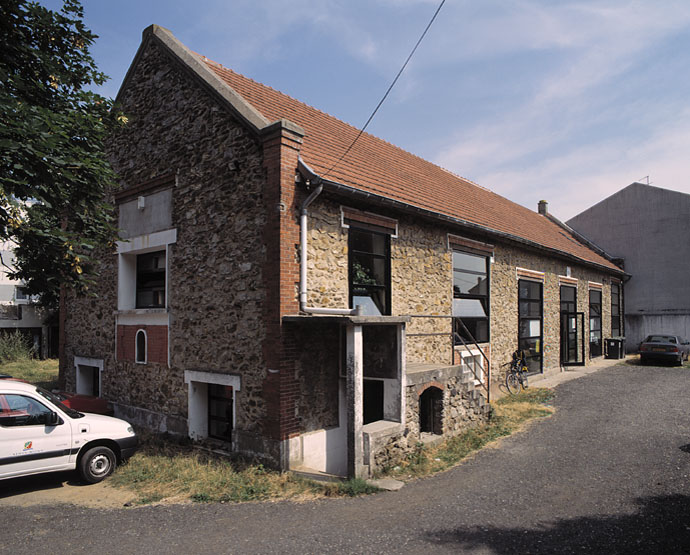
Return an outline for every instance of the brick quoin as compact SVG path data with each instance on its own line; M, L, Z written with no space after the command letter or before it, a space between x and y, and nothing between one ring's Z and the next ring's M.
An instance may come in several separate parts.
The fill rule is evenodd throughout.
M268 214L263 236L266 247L266 260L263 272L267 295L264 307L264 316L266 331L263 352L268 371L263 383L263 395L266 405L266 415L263 425L264 434L276 440L286 439L299 433L301 424L296 414L296 397L289 393L299 387L294 375L295 355L294 340L291 333L282 327L282 316L299 313L298 291L299 267L296 253L299 242L299 209L302 196L296 190L295 179L302 140L302 135L282 122L274 125L264 137L264 166L266 173L265 197Z
M434 387L438 389L443 390L445 389L444 385L436 381L431 381L418 388L418 396L421 396L426 390L431 388Z
M140 330L145 330L147 337L147 363L154 363L167 364L168 354L168 327L157 325L117 325L117 359L127 361L136 362L136 333Z

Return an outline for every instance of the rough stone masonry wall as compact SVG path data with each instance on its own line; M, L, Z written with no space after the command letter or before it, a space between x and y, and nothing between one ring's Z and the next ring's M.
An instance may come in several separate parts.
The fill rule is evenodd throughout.
M391 301L392 315L416 314L434 316L451 314L452 300L452 279L451 254L447 248L446 232L440 228L422 224L411 218L399 218L398 237L391 237ZM308 301L311 306L335 308L348 308L348 229L341 226L340 203L319 198L309 209ZM407 328L408 338L406 347L408 362L441 363L449 364L451 356L450 337L451 324L448 318L414 318ZM414 333L441 333L443 336L409 337Z
M452 255L447 246L447 232L442 228L434 227L406 217L400 219L397 239L391 241L392 306L394 314L401 315L409 314L431 316L427 318L413 318L407 328L407 338L406 349L408 363L451 364L452 352L450 332L452 328L450 318L433 318L433 316L448 316L452 314ZM443 334L439 335L418 336L414 334Z
M378 472L397 464L412 452L421 441L420 424L420 396L429 387L436 387L442 390L442 437L446 438L454 436L480 423L484 419L472 398L472 391L476 388L468 382L468 374L456 369L451 369L441 380L424 383L414 382L406 388L406 420L404 429L386 438L378 444L371 454L370 459L372 472Z
M518 338L518 280L516 268L544 272L543 295L543 325L544 359L543 368L545 372L560 367L560 287L559 276L566 276L567 266L571 267L571 277L577 279L577 310L584 313L585 360L589 361L589 281L597 282L603 284L602 299L602 339L610 336L611 320L610 279L605 273L600 272L514 247L503 245L497 245L491 271L491 321L492 379L497 382L506 373L504 365L510 361L512 352L517 348Z
M171 367L115 362L113 357L117 282L116 256L105 257L106 271L98 286L99 299L80 299L70 303L66 329L69 366L75 354L105 359L103 395L115 401L186 419L187 409L187 388L184 382L184 369L239 374L243 384L237 395L236 418L237 428L258 433L264 411L261 386L265 371L262 359L263 326L260 306L264 297L262 275L265 253L261 232L266 212L262 195L264 176L260 146L217 101L204 92L189 75L171 62L155 40L149 43L119 100L130 122L110 141L109 152L124 189L170 172L176 173L176 185L173 190L173 225L177 230L177 241L170 250L168 301L170 312Z

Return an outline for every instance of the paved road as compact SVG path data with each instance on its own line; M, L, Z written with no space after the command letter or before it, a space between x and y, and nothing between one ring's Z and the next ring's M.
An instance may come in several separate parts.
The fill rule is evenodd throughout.
M50 552L151 553L494 553L498 554L605 553L690 553L690 371L684 369L616 366L561 385L556 390L557 414L530 427L527 431L502 441L497 449L487 449L452 471L414 483L398 491L363 498L307 503L269 503L237 505L190 505L102 511L82 508L0 508L0 552L17 554Z

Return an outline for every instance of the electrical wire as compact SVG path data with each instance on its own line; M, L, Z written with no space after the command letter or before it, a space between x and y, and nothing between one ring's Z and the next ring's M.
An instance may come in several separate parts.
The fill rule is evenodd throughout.
M321 177L326 177L349 153L366 129L383 103L386 99L413 56L433 23L438 15L446 0L441 0L440 4L404 63L384 95L355 138L341 156Z

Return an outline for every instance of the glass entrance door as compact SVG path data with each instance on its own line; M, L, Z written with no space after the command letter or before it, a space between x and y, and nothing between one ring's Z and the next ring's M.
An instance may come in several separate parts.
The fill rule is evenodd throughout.
M584 365L584 312L574 313L565 312L561 314L561 364L565 366Z
M519 316L518 347L525 352L527 364L530 372L542 372L542 354L543 336L542 332L543 314L543 287L541 283L524 280L519 280Z
M560 310L561 314L560 333L560 357L561 365L577 365L584 364L583 344L582 340L583 336L584 313L576 313L577 307L577 288L569 285L561 285L560 290Z

